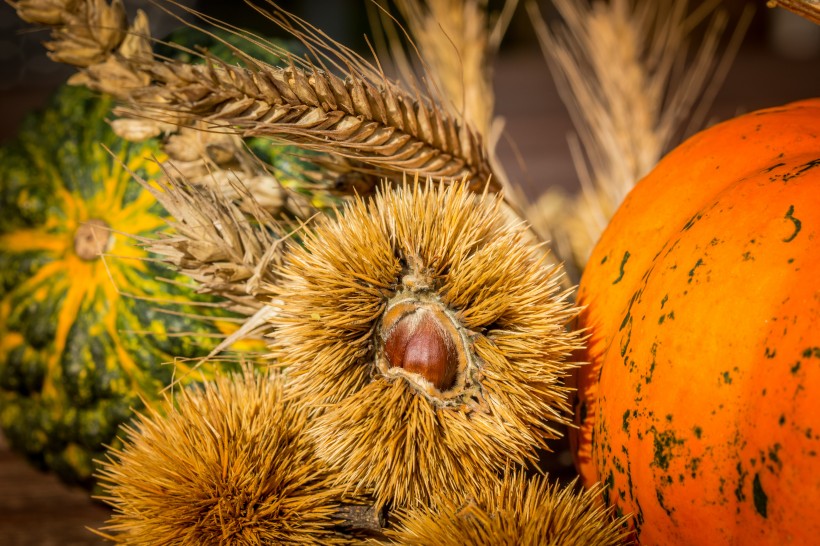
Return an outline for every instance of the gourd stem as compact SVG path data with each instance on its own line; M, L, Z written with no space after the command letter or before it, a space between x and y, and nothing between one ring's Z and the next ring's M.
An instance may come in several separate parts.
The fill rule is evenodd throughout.
M81 259L87 261L91 261L96 259L111 247L112 237L111 229L108 223L99 219L91 219L82 223L76 230L74 236L74 250L76 255Z

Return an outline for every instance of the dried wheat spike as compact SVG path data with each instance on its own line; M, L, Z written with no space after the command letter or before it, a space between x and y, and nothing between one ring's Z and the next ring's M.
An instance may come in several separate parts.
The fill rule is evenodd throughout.
M526 226L511 227L503 216L500 196L472 194L460 183L447 187L429 182L379 192L372 200L355 199L336 219L320 218L298 244L289 247L274 301L272 354L294 380L293 393L321 412L309 429L320 455L350 488L373 488L377 506L427 505L439 496L456 495L494 483L508 462L532 463L547 439L559 436L557 426L566 421L568 391L561 379L574 367L569 354L580 346L579 333L567 331L566 324L575 313L559 285L561 269L547 266L538 246L524 243Z
M525 215L544 240L551 240L569 269L582 270L593 247L614 212L637 181L652 169L665 151L701 125L706 111L739 45L748 17L741 19L722 56L718 54L728 16L713 3L690 9L688 0L665 2L640 2L636 0L590 1L552 0L564 21L549 29L532 3L530 9L542 47L578 135L570 144L582 190L576 198L564 198L559 191L551 190ZM693 36L695 29L703 29L703 37L695 42Z
M480 135L459 118L421 92L410 93L387 79L382 72L339 44L328 42L319 31L286 13L259 11L303 41L316 58L318 65L302 60L292 61L289 67L276 68L235 50L249 68L238 67L215 59L200 67L152 56L145 14L139 14L130 28L121 13L120 0L77 0L77 4L56 3L52 0L22 0L14 5L23 19L56 25L52 33L56 39L48 44L53 58L82 67L81 73L71 80L125 99L129 105L118 112L133 118L161 122L159 126L186 125L198 120L208 121L213 127L247 136L268 136L366 164L380 176L417 173L438 178L470 180L474 189L498 190L499 182L493 175ZM127 134L150 134L158 129L145 122L123 128ZM202 18L247 39L251 43L264 43L259 37L230 28L199 13ZM271 44L262 44L286 59L290 54ZM326 66L339 70L345 77L334 76Z
M19 16L27 21L52 26L52 40L45 44L53 60L75 65L81 70L69 79L70 84L85 86L125 101L133 90L146 88L151 82L150 67L163 64L163 60L154 56L147 15L139 11L131 24L127 22L121 0L22 0L10 3L17 9ZM245 147L241 138L235 135L216 134L198 126L195 137L191 121L177 115L161 121L140 115L119 118L112 121L113 131L126 140L140 140L170 136L164 144L164 150L168 155L165 166L170 170L182 174L190 183L210 185L223 183L227 191L238 178L252 191L257 202L272 212L303 219L315 213L315 207L306 199L282 188ZM325 187L315 186L316 194L326 194Z
M154 254L159 255L175 269L197 281L197 291L215 294L227 300L226 307L245 315L252 315L260 309L270 294L268 286L277 282L275 268L281 264L283 251L282 239L287 235L287 227L277 222L267 211L257 204L254 198L238 179L213 186L194 185L166 170L166 176L152 183L138 179L156 198L174 219L170 221L168 233L155 239L142 239L138 241ZM241 198L236 201L222 188L230 188Z
M10 3L22 19L32 23L52 26L51 41L44 43L52 60L79 67L81 71L69 80L72 84L86 85L92 88L121 98L132 88L147 85L150 81L146 75L134 70L132 63L146 63L153 55L148 21L146 15L140 11L130 26L127 20L125 10L120 0L52 0L22 0Z
M393 3L402 16L407 29L406 33L399 28L386 2L382 1L379 9L373 9L371 27L377 40L383 41L384 58L390 57L406 82L414 82L419 72L431 81L430 90L440 101L449 105L470 126L483 136L489 162L509 204L520 211L525 201L522 191L508 179L501 164L495 154L496 143L500 135L503 124L494 114L493 66L503 37L519 0L506 0L501 11L497 13L489 8L487 0L398 0ZM378 31L385 33L383 39ZM408 55L408 46L413 53ZM416 62L411 61L418 55Z
M279 373L262 373L246 368L242 374L221 376L199 388L180 391L162 407L149 410L124 429L124 447L110 452L98 475L105 495L101 498L115 510L100 534L119 544L152 546L162 544L225 544L253 546L264 544L349 544L351 540L337 533L338 516L343 490L333 485L303 432L308 418L306 410L294 401L285 401L285 381Z
M528 479L521 472L508 472L501 483L496 483L480 490L473 499L460 497L442 499L436 507L423 507L417 510L401 510L394 514L396 525L385 533L392 544L403 546L481 546L486 544L528 546L554 545L567 546L615 546L628 544L627 537L622 526L624 518L615 519L611 510L603 508L598 500L601 488L597 487L578 493L576 480L563 487L549 482L546 476L538 476Z
M125 10L120 0L115 0L109 4L106 0L23 0L16 2L10 2L21 18L30 23L58 26L52 36L54 40L46 44L53 60L81 67L86 67L101 62L120 46L127 33L127 23Z
M19 17L25 21L30 23L54 26L65 24L69 19L72 13L76 11L78 3L84 0L21 0L8 2L17 12Z
M499 14L490 13L487 0L398 0L395 5L404 20L408 31L419 51L424 73L435 81L434 88L474 127L483 135L489 135L494 111L493 62L513 12L518 4L518 0L507 0ZM402 46L401 33L386 7L379 11L380 18L371 25L385 32L391 55L407 80L412 81L414 72L413 65Z
M207 65L190 65L170 62L150 65L147 69L155 83L131 93L132 107L124 109L133 116L145 114L172 121L185 118L207 121L216 129L235 131L244 136L263 136L283 138L320 152L330 152L374 166L382 172L391 174L406 172L447 179L469 179L477 190L488 184L491 190L496 190L479 135L437 106L407 92L387 80L376 85L363 75L352 72L344 79L312 66L304 68L291 64L286 68L274 67L256 61L254 68L237 67L213 59Z

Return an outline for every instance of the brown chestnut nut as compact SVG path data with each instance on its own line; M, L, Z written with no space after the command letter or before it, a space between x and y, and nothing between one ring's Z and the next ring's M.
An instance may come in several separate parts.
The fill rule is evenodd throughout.
M458 370L458 357L452 337L443 326L438 324L438 320L433 313L421 308L400 318L387 333L385 340L384 353L391 367L398 367L421 376L431 383L438 391L446 391L454 385Z

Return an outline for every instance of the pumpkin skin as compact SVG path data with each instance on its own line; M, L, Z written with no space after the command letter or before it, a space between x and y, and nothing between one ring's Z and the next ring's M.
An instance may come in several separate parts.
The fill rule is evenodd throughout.
M577 371L576 430L571 439L577 467L586 485L599 481L605 484L604 500L620 513L630 513L635 536L641 544L810 544L820 535L820 519L815 515L820 498L820 216L820 98L743 115L697 134L666 156L629 194L594 249L580 283L578 303L586 307L577 324L591 333L587 350L580 358L591 363Z
M189 288L160 279L191 283L162 265L144 260L148 255L130 236L150 236L167 227L167 214L148 191L135 181L123 165L147 181L161 174L156 160L163 157L156 140L130 144L115 136L106 122L112 105L111 98L98 97L83 88L64 86L44 112L28 117L16 140L0 149L0 357L0 424L10 444L39 466L55 471L64 481L92 486L93 460L103 458L105 444L114 444L118 428L144 400L152 401L173 378L182 378L191 363L183 360L204 357L225 333L233 330L224 311L196 304L213 301ZM105 260L82 245L83 226L90 222L111 227L90 233L105 246ZM210 376L216 367L205 365L186 380ZM183 316L168 311L201 317Z

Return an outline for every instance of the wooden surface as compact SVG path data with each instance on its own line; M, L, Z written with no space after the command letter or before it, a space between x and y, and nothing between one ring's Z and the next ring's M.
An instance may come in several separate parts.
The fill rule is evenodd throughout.
M9 451L4 441L0 440L0 543L4 546L86 546L109 543L89 531L86 527L101 527L108 517L109 511L103 506L89 499L87 492L65 487L53 476L43 474L29 465L23 459Z
M501 157L515 179L520 181L530 196L536 195L551 183L574 187L576 180L566 145L566 135L570 130L569 120L558 98L543 60L537 50L502 57L496 72L499 113L505 117L507 130L518 151L508 144L502 144ZM106 543L85 528L101 526L109 514L104 507L90 500L84 491L68 489L51 476L33 469L20 457L12 453L0 437L0 546L94 545ZM741 112L820 94L820 64L819 60L788 61L760 48L749 48L739 58L715 104L713 115L715 119L722 119ZM43 85L22 84L0 91L0 141L14 133L24 112L43 104L53 82ZM527 166L526 171L516 168L518 153Z

